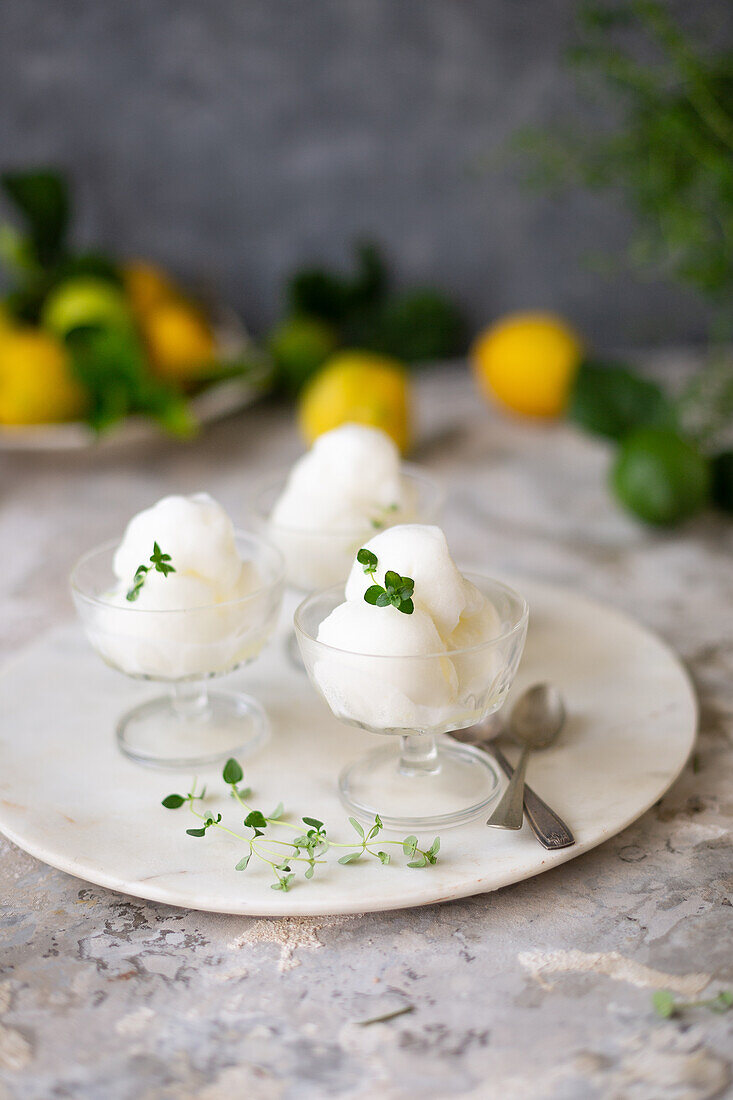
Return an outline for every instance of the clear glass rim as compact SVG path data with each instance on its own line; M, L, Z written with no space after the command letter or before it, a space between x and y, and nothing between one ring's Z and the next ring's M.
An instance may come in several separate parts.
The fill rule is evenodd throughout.
M303 623L303 617L308 607L316 601L330 595L344 594L344 583L310 593L296 608L293 619L296 634L301 635L316 646L325 651L346 656L353 656L385 661L419 661L444 659L479 653L484 650L491 648L521 632L526 625L529 614L529 607L526 600L514 589L505 583L487 575L473 572L462 572L463 577L473 583L477 581L488 582L500 589L511 599L518 603L520 610L514 622L506 629L500 633L471 646L425 654L399 656L367 653L339 648L320 641L306 629Z
M187 608L159 609L140 608L131 602L128 606L118 605L86 590L79 582L79 572L92 558L109 552L120 545L122 536L108 540L87 551L78 558L70 571L69 584L72 594L90 605L127 613L148 616L166 616L196 613L235 607L253 602L267 592L273 591L285 584L285 560L279 549L267 540L253 533L239 529L234 529L235 540L245 540L262 548L271 554L277 566L276 577L245 595L234 599Z
M399 473L410 480L423 484L435 495L431 506L434 513L438 512L445 501L446 491L444 484L424 467L410 463L400 463ZM264 498L276 487L284 487L292 467L284 467L277 473L269 477L258 485L252 498L252 511L260 522L271 524L271 510L264 505ZM308 537L330 537L344 539L363 536L365 527L369 524L365 518L365 525L359 528L336 530L324 528L305 528L281 524L272 524L273 529L288 534ZM369 537L373 537L377 532L372 532Z

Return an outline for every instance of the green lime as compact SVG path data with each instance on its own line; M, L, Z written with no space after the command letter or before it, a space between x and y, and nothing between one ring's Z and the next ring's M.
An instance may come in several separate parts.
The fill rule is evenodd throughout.
M713 500L724 511L733 513L733 451L729 450L717 455L713 460Z
M617 497L623 506L647 523L658 525L671 525L701 510L709 500L711 488L711 471L709 461L688 441L670 429L649 427L637 430L623 440L611 472L611 483Z
M269 348L276 365L278 377L285 390L292 394L297 393L308 379L317 371L336 348L338 340L335 330L325 322L311 318L295 316L285 320L274 329L269 338Z
M51 290L44 303L41 319L44 326L63 338L74 329L91 326L129 328L131 321L128 306L122 290L113 285L109 280L93 276L78 276L63 281Z

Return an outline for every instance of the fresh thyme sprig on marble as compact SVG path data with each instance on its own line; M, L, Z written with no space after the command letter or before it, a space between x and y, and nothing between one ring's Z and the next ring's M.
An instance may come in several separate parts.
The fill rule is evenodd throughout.
M239 787L244 777L242 769L236 759L228 759L221 776L230 789L230 795L246 813L242 824L252 833L244 835L223 824L222 814L200 813L194 803L204 800L205 788L198 793L196 780L187 795L172 793L162 800L162 805L168 809L177 809L187 804L192 814L202 822L200 826L185 830L192 837L204 837L209 829L217 828L241 840L245 846L244 854L235 865L235 870L245 870L253 857L270 866L276 880L270 888L288 892L298 872L292 868L294 864L303 864L304 880L312 880L317 866L328 863L324 857L329 849L350 849L336 861L342 865L356 862L364 856L372 857L384 866L391 862L390 854L383 849L388 846L399 846L408 858L407 867L422 868L436 863L441 841L437 836L428 849L419 848L418 837L411 835L401 840L381 840L381 847L376 847L377 837L384 827L378 815L367 830L352 816L349 821L356 834L356 839L350 843L340 843L330 840L323 822L315 817L303 816L302 825L283 820L284 808L282 802L268 815L250 806L246 800L252 795L251 789ZM288 828L297 834L292 839L282 840L268 834L270 827Z
M392 606L404 614L412 614L414 610L414 604L412 598L414 591L414 579L407 577L402 577L395 571L387 570L385 574L385 583L384 587L376 583L371 585L364 594L364 599L367 603L381 607ZM363 547L357 554L357 560L363 567L364 571L373 581L378 564L378 557L371 551Z
M153 552L149 559L153 567L142 563L136 570L132 586L127 593L126 599L133 603L138 597L147 575L151 568L167 577L171 573L177 572L171 564L171 555L162 552L157 542L154 542Z
M688 1009L699 1008L705 1008L714 1013L723 1014L733 1009L733 991L724 990L720 991L712 998L686 1002L675 1000L673 994L667 990L657 990L652 997L652 1004L656 1013L663 1018L671 1018Z

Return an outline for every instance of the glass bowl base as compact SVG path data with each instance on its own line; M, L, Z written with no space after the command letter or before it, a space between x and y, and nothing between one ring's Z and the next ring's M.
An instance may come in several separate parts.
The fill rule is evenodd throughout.
M501 785L497 768L491 759L480 750L444 739L438 741L433 770L421 772L400 770L402 758L399 745L378 750L347 766L339 775L339 793L344 806L356 816L372 821L377 813L386 827L400 829L435 829L461 825L483 814L499 794Z
M169 696L154 698L127 712L118 722L116 736L121 752L136 763L153 768L189 770L249 754L262 745L269 736L270 728L266 713L258 702L247 694L216 692L205 695L200 711L184 713L176 710Z

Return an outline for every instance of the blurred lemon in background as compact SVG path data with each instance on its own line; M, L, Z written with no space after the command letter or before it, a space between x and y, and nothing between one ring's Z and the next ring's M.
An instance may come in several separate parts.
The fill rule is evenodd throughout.
M0 423L11 425L24 425L69 420L81 417L86 411L88 396L72 375L69 356L63 344L53 336L36 329L18 328L0 332Z
M41 318L42 325L63 338L75 328L90 326L129 328L131 324L131 316L124 293L109 280L92 276L80 276L65 280L51 290L44 303Z
M142 316L150 309L162 303L176 298L179 293L174 283L164 271L155 265L146 261L137 260L122 264L121 271L124 288L132 310L138 316Z
M480 333L471 350L471 362L480 389L491 398L508 408L523 415L548 418L560 415L566 407L571 386L581 361L583 351L580 339L573 329L560 318L548 313L528 312L509 315Z
M310 444L321 434L346 422L356 422L380 428L390 435L403 453L408 449L410 441L410 391L407 373L399 361L388 357L360 351L344 351L334 355L304 389L299 404L299 424L306 441Z
M214 336L203 314L193 305L181 299L173 299L162 301L148 309L139 322L154 371L159 377L174 383L187 383L204 377L210 372L216 353Z

